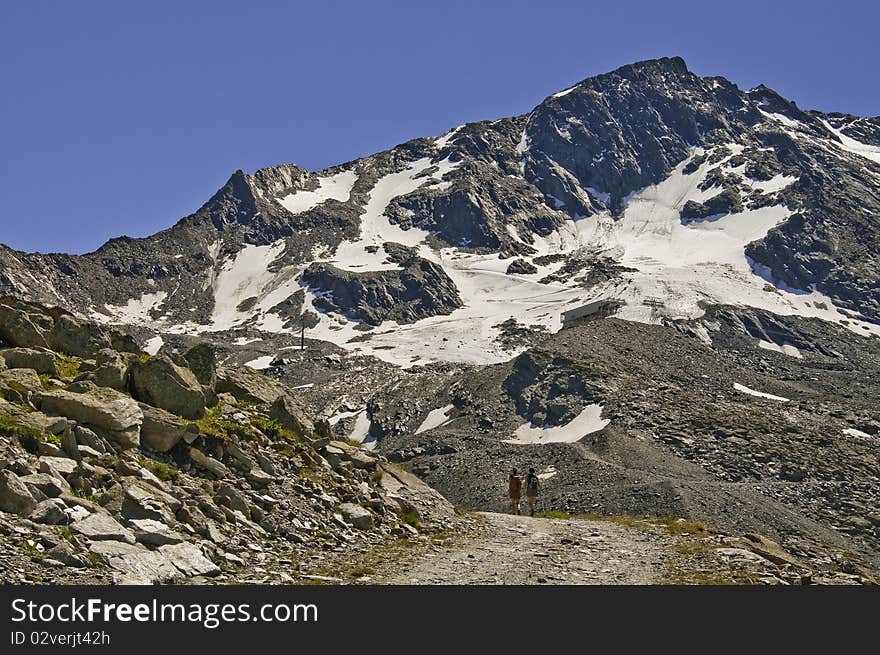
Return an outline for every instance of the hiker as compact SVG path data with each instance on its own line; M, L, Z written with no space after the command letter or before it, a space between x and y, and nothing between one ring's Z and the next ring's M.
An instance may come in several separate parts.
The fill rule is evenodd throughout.
M522 481L518 474L517 469L513 468L509 476L508 495L510 499L512 509L516 514L520 514L520 507L522 487Z
M530 515L534 517L535 511L535 507L539 490L540 482L534 468L530 468L526 477L526 496L530 511Z

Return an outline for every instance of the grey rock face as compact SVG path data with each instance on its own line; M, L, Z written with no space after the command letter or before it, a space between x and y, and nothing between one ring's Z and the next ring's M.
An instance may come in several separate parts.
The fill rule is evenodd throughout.
M324 311L339 312L351 319L363 321L371 325L378 325L387 319L403 323L411 323L426 317L450 313L462 305L457 289L442 268L432 262L413 256L402 264L402 270L365 273L355 273L324 264L313 264L303 274L302 279L309 287L318 292L329 292L315 302L316 308Z

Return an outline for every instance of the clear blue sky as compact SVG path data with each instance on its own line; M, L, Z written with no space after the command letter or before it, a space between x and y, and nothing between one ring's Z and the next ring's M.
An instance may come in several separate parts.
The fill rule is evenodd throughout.
M272 2L255 0L186 2L0 0L0 157L0 241L23 250L87 252L115 235L143 236L166 227L199 207L234 171L290 162L315 170L387 148L411 138L439 134L460 123L524 113L548 95L581 79L637 60L678 54L700 75L724 75L745 89L763 82L804 107L880 115L878 80L880 9L875 2L784 2L741 0L734 2L498 0Z

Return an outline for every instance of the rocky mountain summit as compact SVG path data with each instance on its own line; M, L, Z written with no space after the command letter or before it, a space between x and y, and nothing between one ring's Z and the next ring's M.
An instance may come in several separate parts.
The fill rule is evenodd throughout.
M447 546L423 539L423 532L512 528L505 520L457 514L451 509L504 511L504 478L511 465L537 467L547 509L566 514L553 528L561 538L585 540L594 527L568 523L574 516L657 517L709 527L698 548L746 550L783 568L770 576L784 582L876 582L880 558L877 380L880 357L880 119L805 110L763 85L747 91L721 77L698 77L677 57L626 65L551 95L525 115L464 125L315 173L290 164L234 174L198 211L150 238L117 238L84 255L22 253L0 246L0 384L5 512L25 517L0 524L10 543L55 568L20 566L19 576L67 575L60 548L96 576L135 571L146 581L192 575L173 553L184 550L220 580L331 575L332 555L379 552L390 538L417 539L434 556Z

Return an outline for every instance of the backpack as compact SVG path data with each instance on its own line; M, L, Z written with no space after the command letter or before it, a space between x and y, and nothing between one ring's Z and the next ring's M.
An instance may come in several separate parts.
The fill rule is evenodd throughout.
M530 474L527 479L527 489L528 495L534 496L537 495L539 478L534 474Z
M521 494L522 483L521 479L517 476L511 476L509 482L509 494L515 496Z

